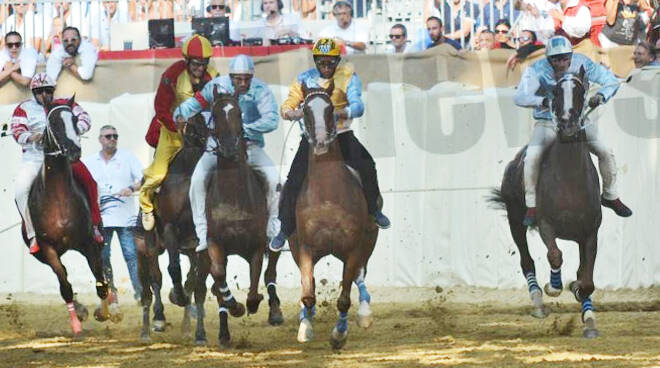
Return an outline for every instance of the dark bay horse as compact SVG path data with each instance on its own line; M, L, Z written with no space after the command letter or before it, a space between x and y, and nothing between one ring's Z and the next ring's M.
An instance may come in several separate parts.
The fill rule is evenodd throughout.
M101 313L95 317L104 320L108 318L108 285L102 273L101 248L94 240L90 208L82 187L74 178L71 163L79 160L81 152L76 126L75 117L72 112L74 101L73 97L65 103L47 106L47 124L42 140L45 158L42 170L33 183L30 191L28 203L36 234L41 250L34 255L39 261L50 266L57 276L60 286L60 293L67 305L70 317L70 323L74 335L80 335L82 331L81 321L85 319L88 313L86 308L75 301L71 284L67 281L67 272L60 258L68 249L77 250L85 257L96 281L96 292L101 301Z
M302 293L298 342L308 342L313 336L312 318L315 311L315 291L314 266L323 256L332 255L344 262L341 293L337 301L339 317L329 339L333 348L341 348L346 342L348 331L348 311L351 305L350 292L353 281L359 287L360 305L358 312L358 324L366 329L371 323L370 297L364 282L367 264L377 241L378 228L369 217L363 192L358 181L346 167L339 144L333 106L330 98L335 86L332 82L328 89L316 88L308 89L303 83L304 101L303 105L305 129L310 147L308 155L308 173L296 203L297 231L290 237L289 242L294 259L301 272Z
M602 219L601 211L599 178L590 156L582 115L587 91L583 68L578 74L566 74L560 78L552 92L551 101L551 110L557 125L558 139L544 152L537 187L537 220L539 233L548 250L547 257L552 270L550 280L544 289L549 296L558 296L562 290L561 274L562 254L556 243L557 238L575 241L579 244L580 263L577 273L577 281L570 283L570 289L582 306L582 319L585 324L583 335L588 338L599 336L590 295L594 289L593 274L597 248L597 235ZM546 315L541 291L536 280L534 263L528 249L526 234L527 228L522 224L526 209L524 200L523 175L523 159L525 146L507 166L501 188L491 200L502 204L506 207L511 233L520 253L522 270L527 280L534 309L531 315L543 319Z
M214 98L211 109L215 125L214 138L217 144L217 167L209 174L206 199L206 213L208 224L208 257L200 257L198 287L195 291L195 299L197 306L197 322L196 343L204 345L207 341L203 323L206 289L205 280L210 272L214 280L212 291L218 300L220 324L219 331L219 342L222 347L230 346L231 339L228 327L228 313L235 317L241 317L245 312L245 306L234 299L226 281L226 269L228 255L238 255L247 261L250 267L250 285L246 303L248 314L256 313L263 296L258 293L258 285L268 241L266 234L268 214L265 178L248 165L246 142L243 138L243 130L242 115L237 95L221 94L214 88ZM268 287L270 312L269 323L274 326L283 322L280 306L275 287L276 275L276 265L280 254L268 251L268 265L265 275L265 282Z
M174 286L168 297L173 304L185 307L182 328L184 333L190 332L190 296L194 290L197 273L197 257L194 250L197 243L188 193L192 173L197 162L203 153L206 146L206 140L209 133L202 115L198 114L191 118L184 133L183 146L170 165L167 175L154 199L156 222L154 230L146 232L138 225L135 234L138 257L138 271L143 290L141 300L143 311L143 321L141 335L142 341L149 341L150 324L149 319L149 308L154 296L154 331L164 331L166 323L160 292L162 285L162 276L158 262L158 256L167 250L169 258L168 270ZM190 261L190 266L185 287L182 284L181 269L179 259L181 253L187 255Z

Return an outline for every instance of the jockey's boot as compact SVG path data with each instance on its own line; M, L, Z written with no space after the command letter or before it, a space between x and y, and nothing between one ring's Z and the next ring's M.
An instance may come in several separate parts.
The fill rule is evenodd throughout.
M632 215L632 211L618 198L614 200L608 200L602 197L601 198L601 202L602 206L610 208L620 217L629 217Z
M35 254L39 252L40 250L39 244L38 243L36 237L32 237L34 238L30 239L29 253L31 254Z
M526 212L525 216L523 220L523 225L528 226L532 226L536 224L536 207L529 207Z
M95 242L103 246L104 244L104 238L99 228L99 225L93 225L93 237Z
M379 228L383 229L387 229L391 227L391 223L388 217L384 215L381 211L376 211L373 215L375 223L376 223Z
M283 247L286 241L287 237L281 230L272 240L269 245L269 249L274 252L280 252Z
M153 212L144 213L143 211L142 216L142 224L145 231L152 231L155 225L155 218Z

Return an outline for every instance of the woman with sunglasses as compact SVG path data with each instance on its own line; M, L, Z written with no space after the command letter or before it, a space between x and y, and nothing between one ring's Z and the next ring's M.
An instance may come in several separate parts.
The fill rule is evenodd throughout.
M38 54L36 50L32 48L24 48L21 35L18 32L12 31L5 35L5 46L0 52L0 68L2 68L0 72L0 85L10 80L24 87L28 86L35 72L38 58Z

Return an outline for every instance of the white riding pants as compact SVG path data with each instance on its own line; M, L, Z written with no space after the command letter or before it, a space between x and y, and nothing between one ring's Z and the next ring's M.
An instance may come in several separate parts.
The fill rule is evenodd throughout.
M207 220L205 212L206 191L205 182L209 172L217 166L217 156L210 152L205 152L197 163L191 178L189 196L191 204L193 220L197 237L200 245L205 245L207 241ZM275 165L262 148L255 144L248 143L247 148L247 162L249 166L263 174L267 182L268 189L267 196L267 205L269 213L269 218L266 231L268 238L272 238L278 234L280 230L280 222L278 218L278 211L279 195L276 189L279 179L279 174Z
M42 159L38 161L30 160L23 160L15 181L15 200L20 214L24 221L26 230L27 238L31 239L35 237L35 233L31 217L29 212L28 205L29 194L33 181L38 175L43 163Z
M531 139L528 146L524 160L524 174L525 202L527 207L536 207L536 185L538 181L540 165L543 153L557 138L556 128L554 123L546 120L538 120L535 124ZM598 157L599 170L603 181L603 197L608 200L613 200L618 198L616 186L616 164L613 150L604 143L599 137L597 125L587 123L586 132L587 142L590 152L594 154Z

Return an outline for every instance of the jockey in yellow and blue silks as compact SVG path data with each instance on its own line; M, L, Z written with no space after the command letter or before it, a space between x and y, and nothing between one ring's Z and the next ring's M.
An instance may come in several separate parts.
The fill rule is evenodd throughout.
M352 119L362 116L364 112L364 104L361 98L362 84L352 65L347 63L340 65L340 47L332 39L322 38L316 42L312 50L316 67L299 74L290 87L289 94L280 109L281 116L287 120L300 120L303 116L301 105L304 100L302 87L303 83L309 88L328 88L331 81L335 82L331 98L337 122L337 137L342 154L347 164L359 173L362 183L368 211L379 227L384 229L390 227L390 221L379 209L377 203L380 194L374 160L350 129ZM280 251L287 239L295 229L295 208L297 197L307 174L307 161L309 144L303 136L294 159L282 192L279 211L281 223L281 231L272 241L269 247L273 251Z
M593 108L608 101L616 92L620 83L610 69L594 62L582 54L574 54L569 40L562 36L554 36L548 42L546 48L546 58L536 62L525 70L518 86L514 101L517 106L534 108L534 117L536 121L530 142L525 153L524 164L524 185L527 210L523 223L527 226L536 224L536 189L543 152L557 139L556 126L550 111L550 100L547 96L555 85L559 77L566 73L578 73L580 68L584 68L588 83L596 83L601 86L597 93L587 103ZM603 193L601 199L601 204L614 210L617 215L624 217L632 216L632 211L619 199L616 189L616 165L613 150L600 139L595 124L585 129L590 151L598 157L599 168L603 181Z
M269 219L267 229L267 236L271 239L280 231L280 223L278 217L278 194L276 187L279 180L279 173L273 162L263 149L265 145L263 135L278 128L279 119L277 103L272 92L264 82L254 76L254 64L252 59L245 55L238 55L230 61L229 76L220 76L212 80L199 92L195 96L184 101L174 112L174 119L179 123L183 123L199 112L210 107L214 97L214 87L221 93L233 94L237 92L243 120L244 138L247 143L247 161L250 166L261 173L266 179L268 187L267 202L269 213ZM207 149L197 163L192 176L189 193L194 223L199 243L196 249L199 252L207 249L207 223L205 207L206 193L205 180L209 172L217 166L217 158L214 153L216 140L208 138L207 143ZM212 126L213 120L207 118L208 124Z

